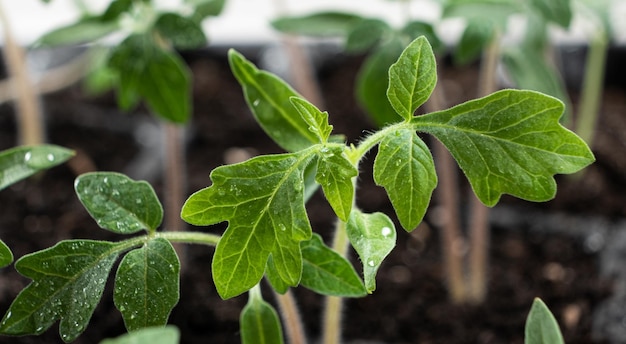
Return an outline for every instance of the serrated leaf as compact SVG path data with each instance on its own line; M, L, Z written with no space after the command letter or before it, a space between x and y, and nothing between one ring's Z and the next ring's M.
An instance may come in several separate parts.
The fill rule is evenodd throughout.
M422 220L429 204L432 193L437 184L437 177L432 156L427 146L417 135L413 130L405 129L396 131L389 135L385 136L379 145L379 149L374 164L374 179L377 185L383 186L388 194L400 222L405 230L411 231L417 227Z
M144 344L148 343L153 344L178 344L180 339L180 334L178 329L174 326L168 326L164 327L155 327L142 329L125 334L113 339L107 339L100 342L100 344Z
M0 268L4 268L12 263L14 258L12 253L8 246L1 240L0 241Z
M188 68L178 55L160 48L149 35L131 35L113 49L108 66L117 72L119 80L118 98L121 106L127 108L134 105L139 96L143 98L154 113L164 119L176 123L184 123L190 118L191 106L190 79Z
M343 221L347 221L352 208L354 193L354 186L351 178L358 176L358 171L355 166L350 163L343 154L344 147L323 147L320 151L317 167L316 182L321 185L326 198L338 217Z
M314 234L310 240L301 243L303 262L303 269L301 285L320 294L345 297L358 297L366 295L366 291L363 283L351 264L343 257L325 245L318 234Z
M309 125L308 129L316 135L319 140L319 143L326 143L332 131L333 126L328 124L328 112L322 112L316 107L305 99L296 97L291 97L290 100L293 105L300 114L305 122Z
M435 57L431 47L426 38L422 36L411 42L404 50L398 59L389 69L389 86L387 92L387 96L391 105L397 113L407 121L411 119L416 109L424 103L430 96L434 88L437 81L437 71Z
M259 290L253 289L250 293L248 301L240 316L240 323L241 339L243 344L279 344L284 342L282 332L280 321L277 313L271 305L263 300Z
M540 12L546 21L550 21L555 23L559 25L564 28L568 28L572 19L572 12L571 7L570 0L553 0L549 1L539 0L531 0L530 4Z
M283 17L272 21L271 24L276 30L287 33L303 35L329 37L330 36L338 36L343 37L347 36L354 26L360 22L362 18L354 14L337 12L322 12L303 16Z
M355 53L363 52L377 45L379 41L383 38L385 34L391 32L392 28L385 22L379 19L371 19L367 18L362 20L352 27L347 36L345 46L345 51Z
M179 286L180 264L174 248L167 239L157 238L147 242L143 247L134 250L126 254L119 265L115 279L114 300L115 306L122 314L127 331L132 331L153 326L165 326L171 311L179 299Z
M416 117L412 121L418 130L423 130L436 136L450 151L465 174L478 198L489 207L495 205L503 193L532 201L545 201L554 197L556 190L556 184L552 175L573 173L592 163L595 159L588 147L579 137L559 124L559 120L564 110L564 104L557 99L534 91L503 90L479 99L473 100L446 110Z
M256 119L267 134L280 146L286 150L292 152L301 150L319 142L316 134L309 130L309 126L291 103L290 99L294 97L301 98L289 85L271 73L260 70L236 51L229 50L229 60L232 71L242 87L246 101Z
M304 205L304 171L313 158L316 151L312 149L296 153L260 156L239 164L217 167L210 175L213 185L194 194L184 203L181 216L184 220L195 225L208 225L228 220L229 225L217 246L212 265L213 278L218 292L222 298L230 298L245 292L258 283L265 271L268 259L271 254L280 278L288 285L295 286L300 280L302 269L302 261L299 242L310 238L312 232Z
M489 22L476 21L468 23L454 52L454 63L461 65L468 64L478 59L487 45L494 36L495 30L494 26Z
M68 160L74 155L73 151L65 148L53 145L39 145L37 146L22 146L13 148L0 152L0 190L1 190L40 171L56 166Z
M364 107L368 114L379 128L389 124L397 122L401 119L389 102L386 96L389 84L389 69L392 64L396 62L403 50L403 46L398 39L394 39L382 45L368 56L364 62L357 76L356 83L356 95L360 105Z
M554 344L565 343L563 338L557 322L553 315L543 301L538 298L535 298L525 324L525 344Z
M164 38L170 41L175 48L185 50L200 48L207 44L207 39L199 22L198 22L175 13L164 13L159 16L154 25L155 27Z
M378 270L383 261L396 245L396 232L394 224L385 214L381 213L365 214L358 210L354 210L351 215L346 228L350 242L357 252L363 264L363 270L365 285L368 293L373 292L376 288L376 282L375 278Z
M74 45L87 43L91 43L110 34L121 28L117 22L107 22L99 20L99 18L85 18L73 24L56 29L45 34L37 40L36 45L45 46Z
M63 341L70 342L77 338L85 329L102 294L110 270L119 253L119 248L115 243L85 240L70 240L60 242L53 247L21 257L14 266L20 274L33 280L15 299L0 324L0 333L7 335L37 335L46 331L55 321L60 320L59 332Z
M136 181L122 174L113 172L94 172L83 174L77 178L74 186L79 199L88 212L101 228L122 234L129 234L144 230L150 233L155 231L161 223L163 218L163 209L152 187L146 181Z

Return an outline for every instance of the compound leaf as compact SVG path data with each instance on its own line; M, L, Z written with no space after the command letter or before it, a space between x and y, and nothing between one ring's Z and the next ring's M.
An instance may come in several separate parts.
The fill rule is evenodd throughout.
M368 293L373 292L376 287L376 283L375 279L377 271L385 258L395 246L396 242L396 232L394 224L385 214L381 213L366 214L356 210L353 211L347 224L347 233L351 243L357 252L363 264L363 270L365 285Z
M65 148L53 145L38 145L36 146L22 146L9 149L0 152L0 190L5 188L38 172L58 165L68 160L74 155L73 151Z
M432 193L437 184L437 177L432 156L427 146L417 135L413 130L405 129L396 131L384 138L379 145L379 150L374 163L374 179L377 185L383 186L387 192L400 222L405 230L410 231L417 227L422 220L430 201Z
M346 222L352 208L354 193L354 186L351 178L358 176L358 170L346 158L343 154L343 147L324 147L320 149L317 167L316 182L321 185L325 196L338 217Z
M592 153L582 139L560 125L559 120L564 110L564 104L557 99L534 91L510 90L503 90L479 99L473 100L446 110L416 117L412 121L418 130L423 130L436 136L450 151L465 174L478 198L487 206L495 205L503 193L532 201L545 201L554 197L556 190L555 174L573 173L592 163L595 159Z
M14 258L12 253L8 246L1 240L0 241L0 268L6 267L7 266L12 263Z
M291 102L292 97L301 98L289 85L271 73L257 69L252 63L247 60L239 53L234 50L230 50L228 55L232 71L242 87L246 101L257 121L268 135L280 146L286 150L292 152L306 148L318 142L318 136L313 132L309 130L310 126L301 116Z
M59 333L64 342L70 342L77 338L85 329L102 294L110 270L119 253L120 248L113 243L87 240L70 240L61 242L50 248L24 256L16 262L15 267L20 274L33 280L15 299L0 324L0 333L8 335L38 335L47 330L56 320L60 320Z
M436 63L434 54L430 45L425 37L421 36L412 41L404 50L398 59L389 69L389 86L387 92L387 96L391 105L398 114L406 120L410 120L416 109L424 103L430 96L435 86L437 79Z
M143 343L158 344L179 344L180 335L179 330L173 326L167 326L165 327L155 327L142 329L125 334L113 339L107 339L100 342L100 344L139 344Z
M161 238L148 241L143 247L134 250L125 255L118 268L115 280L114 299L115 304L122 314L127 331L133 331L143 328L154 326L166 326L170 312L177 303L179 298L179 282L180 264L175 251L169 241Z
M75 180L75 189L79 199L100 227L121 234L129 234L137 232L143 229L149 232L154 232L161 223L163 216L163 209L152 187L146 181L135 181L123 174L111 172L95 172L81 175Z
M304 171L315 155L315 150L311 149L296 153L260 156L239 164L223 166L213 170L210 177L214 185L194 193L184 204L181 215L184 220L195 225L208 225L228 220L229 225L217 246L212 265L213 278L218 292L222 298L229 298L240 294L257 284L263 275L270 255L281 279L290 286L298 285L302 271L302 260L299 242L311 238L311 229L304 205Z
M262 299L259 289L255 288L250 291L248 301L240 316L240 325L242 344L254 344L261 343L265 344L274 343L279 344L284 343L280 321L277 313L271 305Z
M357 297L364 296L366 293L363 283L351 264L343 257L325 245L318 234L314 234L310 240L301 243L302 252L304 263L301 284L305 287L314 291L320 294L345 297Z
M525 324L525 344L562 344L564 341L558 324L555 318L543 301L539 298L535 298Z

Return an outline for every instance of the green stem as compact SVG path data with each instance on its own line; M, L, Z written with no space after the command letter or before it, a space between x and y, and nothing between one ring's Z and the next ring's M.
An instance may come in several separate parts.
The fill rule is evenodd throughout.
M216 246L219 241L221 236L213 234L203 233L199 232L167 231L165 232L157 232L152 235L156 238L163 238L172 242L191 244L199 244L211 246Z
M323 338L322 342L326 344L336 344L341 343L341 332L343 301L342 297L328 296L325 299L325 306L323 318ZM349 246L349 241L346 229L346 223L342 221L338 220L335 230L335 236L333 242L332 248L344 258L347 254Z

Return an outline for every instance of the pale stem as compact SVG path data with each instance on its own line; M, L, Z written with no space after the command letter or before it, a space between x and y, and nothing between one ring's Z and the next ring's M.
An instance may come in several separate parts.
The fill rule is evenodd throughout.
M216 246L219 241L221 237L218 235L206 233L196 232L181 232L183 231L175 232L166 231L164 232L158 232L154 233L154 238L162 238L170 241L174 243L196 244L200 244L210 246Z
M25 52L15 41L6 15L0 2L0 19L4 33L5 46L3 50L4 57L8 68L9 77L13 86L13 93L16 97L17 119L19 135L19 143L23 145L34 145L41 144L45 141L44 136L43 119L37 91L29 75Z
M470 224L469 233L470 241L469 264L469 288L468 301L475 304L479 304L483 302L486 296L487 290L487 272L489 240L489 209L481 203L473 192L471 192L470 199ZM499 34L495 33L483 55L479 79L481 83L479 97L484 97L496 91L497 87L497 77L496 72L500 54L500 43Z
M450 153L440 141L434 140L433 146L439 184L435 191L442 210L441 239L441 244L443 255L445 274L450 298L453 303L462 303L465 299L466 295L463 264L463 256L458 248L465 241L461 231L459 208L459 193L457 168L454 160ZM443 87L439 84L435 88L427 103L430 112L440 111L445 108Z
M284 295L277 292L274 292L281 316L285 325L286 336L290 344L306 344L307 342L303 325L294 296L289 289Z

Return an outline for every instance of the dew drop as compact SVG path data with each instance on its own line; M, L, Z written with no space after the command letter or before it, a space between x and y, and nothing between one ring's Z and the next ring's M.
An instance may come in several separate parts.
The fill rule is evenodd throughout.
M396 166L400 166L402 164L402 160L400 159L398 159L395 163Z
M24 157L24 159L26 162L30 161L32 157L32 153L31 152L27 152Z
M120 194L121 193L117 190L113 190L112 193L113 196L119 196Z
M53 154L49 153L48 155L47 153L47 160L51 162L55 160L55 156Z
M381 232L384 237L388 237L392 232L391 228L386 226L382 228Z
M258 99L257 99L253 101L253 106L255 107L259 105L260 104L260 100Z
M369 260L367 264L369 265L367 266L374 267L375 263L373 260Z
M105 184L108 183L108 177L104 177L103 181Z
M278 226L281 231L286 231L286 226L283 224L279 224Z
M139 198L138 197L135 201L136 204L141 204L142 202L143 201Z
M314 133L317 133L319 131L316 127L312 126L310 126L309 125L308 130Z

